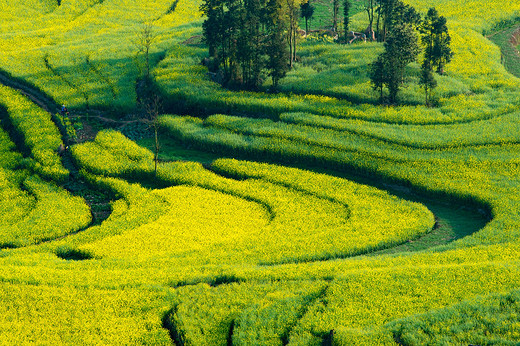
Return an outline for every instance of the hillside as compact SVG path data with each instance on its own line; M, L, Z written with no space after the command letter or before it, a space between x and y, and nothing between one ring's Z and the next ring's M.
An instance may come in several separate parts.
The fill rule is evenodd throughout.
M411 63L399 105L380 105L369 79L370 64L383 49L382 43L338 44L317 35L300 38L295 65L273 93L267 77L258 91L229 90L214 82L201 61L209 54L202 40L201 1L61 0L6 1L0 14L0 293L0 344L157 345L517 345L520 339L520 58L511 37L518 30L520 2L509 0L493 6L481 0L406 1L424 14L433 5L448 21L454 57L443 75L436 75L435 106L427 107L419 84L420 63ZM143 122L138 100L143 96L142 82L147 66L141 38L146 27L153 31L149 67L162 103L157 117L159 158L155 168L153 124ZM357 1L351 25L357 32L366 29L366 15ZM330 9L326 2L316 1L319 15L312 26L324 26ZM58 113L62 103L71 111L66 117Z

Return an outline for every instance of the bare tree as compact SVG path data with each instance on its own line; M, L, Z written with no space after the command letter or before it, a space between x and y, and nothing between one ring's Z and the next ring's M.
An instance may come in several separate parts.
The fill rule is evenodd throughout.
M315 8L310 4L309 0L307 0L300 5L300 16L304 18L305 18L305 29L306 27L305 34L307 35L309 30L308 26L308 22L313 16Z
M364 0L363 7L367 14L369 23L365 33L367 33L366 34L370 40L375 41L375 32L373 28L373 24L375 15L376 5L376 0Z
M343 2L344 7L343 11L344 17L344 35L345 43L349 42L348 41L347 38L349 29L350 21L350 14L351 4L352 6L351 0L344 0L344 4Z
M153 26L149 23L145 23L142 27L137 36L136 44L138 49L137 55L144 54L145 60L145 72L146 70L145 76L147 79L150 75L150 51L153 44L156 39L157 35L153 30Z
M333 24L332 29L336 34L338 31L338 17L340 2L339 0L333 0Z
M293 63L296 59L297 33L298 35L298 20L300 16L299 12L300 8L300 4L299 0L286 0L286 11L289 24L287 33L289 48L289 65L292 69Z
M146 117L145 122L149 124L149 125L154 131L154 161L155 165L154 169L155 175L157 175L158 159L159 152L160 150L160 146L158 137L159 121L159 116L161 109L161 101L159 96L154 95L150 101L146 105Z

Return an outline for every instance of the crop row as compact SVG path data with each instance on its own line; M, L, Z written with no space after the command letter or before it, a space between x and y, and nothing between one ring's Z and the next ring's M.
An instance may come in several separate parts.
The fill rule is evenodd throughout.
M11 193L16 193L13 203L7 206L2 202L2 214L8 218L17 215L10 223L0 225L0 243L2 247L19 247L57 238L81 229L87 226L91 220L90 210L82 198L72 196L64 190L50 183L45 183L36 176L30 176L23 181L23 186L27 193L14 189L10 189Z
M120 345L138 344L161 345L170 345L171 341L166 330L162 329L160 320L155 311L162 307L164 296L162 292L131 289L117 290L39 285L2 282L0 286L0 344L41 344ZM149 308L145 314L140 309L144 302Z
M291 324L297 323L299 312L303 313L305 306L317 298L326 285L323 281L304 281L300 282L276 282L261 284L237 284L223 285L215 289L205 284L179 289L176 294L178 301L176 307L168 317L171 327L175 332L175 341L180 344L187 345L225 345L227 341L235 345L249 345L253 344L272 345L282 345L282 338L288 339Z
M168 56L154 72L166 94L178 98L177 103L206 114L240 113L289 122L284 112L314 113L316 123L287 124L219 116L203 121L193 118L164 117L165 131L183 143L232 156L313 164L345 170L351 167L374 178L396 179L433 193L479 201L477 208L489 208L494 219L474 234L432 251L323 261L358 253L342 246L353 244L336 233L364 214L360 232L378 224L381 215L412 224L412 220L389 209L404 211L400 201L336 178L278 166L220 160L207 169L197 163L161 163L156 177L153 171L152 155L115 133L102 133L96 142L72 148L77 162L84 166L83 177L91 183L116 193L118 200L112 204L112 214L104 223L51 243L14 251L2 250L0 270L4 343L39 343L160 344L168 341L159 316L171 308L166 325L179 344L324 344L395 344L395 335L428 342L458 323L457 302L476 296L519 288L519 189L520 164L515 132L518 82L499 65L500 53L477 32L510 15L520 6L513 0L491 5L480 0L464 3L440 0L432 2L415 1L423 11L434 4L449 18L456 57L439 84L439 108L412 106L378 108L368 104L354 105L340 98L363 103L369 98L363 61L341 65L332 59L336 51L359 50L358 59L375 48L368 44L354 47L308 45L301 50L309 57L300 71L293 71L285 90L301 85L294 93L312 89L315 95L302 96L220 91L198 64L205 51L194 46L165 44L199 32L195 1L180 1L175 12L164 16L172 1L153 1L150 7L135 2L106 0L102 3L67 1L51 15L42 10L33 23L27 20L2 24L0 64L15 74L34 82L68 104L82 106L81 96L44 70L43 57L50 56L52 64L71 81L89 80L66 56L91 57L131 105L137 69L130 57L136 53L128 38L145 18L161 18L160 49ZM6 210L6 225L37 209L37 189L52 197L54 187L23 172L5 172L2 193L13 199L16 211ZM51 254L65 248L91 253L92 261L66 262ZM421 207L408 204L415 221L431 224L431 215ZM444 329L431 331L432 339L423 339L415 326L423 323ZM466 122L489 119L475 124L419 127L412 125ZM152 190L127 182L140 180L151 186L188 185ZM413 105L420 91L411 88L403 93ZM6 158L13 145L0 136L2 153ZM440 138L430 144L419 137L438 132ZM109 87L97 90L109 102L114 102ZM515 301L515 295L501 296L499 306ZM168 35L168 28L193 21L178 31ZM338 85L342 71L347 75L348 86ZM463 338L463 343L485 343L482 339ZM346 129L348 119L365 120ZM430 148L443 145L442 150L415 150L411 147ZM15 155L7 169L16 166L21 156ZM499 326L496 316L481 319ZM399 243L403 239L387 233L385 237ZM479 309L463 307L460 316ZM318 245L332 251L308 251ZM293 235L303 239L295 250ZM486 298L476 301L483 312ZM280 235L288 229L294 232L284 239ZM490 9L486 18L481 18L482 8ZM319 95L319 83L329 89ZM310 61L319 50L329 51ZM102 85L87 84L89 92ZM425 228L413 230L414 236L424 232ZM258 124L257 132L247 128ZM67 212L75 217L79 209ZM476 131L484 124L487 131Z
M172 1L158 0L145 6L128 1L79 2L68 1L51 13L46 8L35 22L11 22L11 31L17 32L16 40L7 34L0 38L0 46L9 53L1 62L15 76L24 76L60 101L75 107L84 107L88 104L108 109L120 109L135 104L135 82L141 62L135 59L138 49L134 41L122 38L130 36L137 37L144 18L151 18L158 39L152 48L152 65L156 65L165 54L167 58L154 69L154 74L165 93L175 99L171 106L182 106L187 111L194 109L205 113L250 113L259 116L276 118L283 112L306 112L340 118L350 118L397 123L418 124L447 123L495 117L511 108L518 109L518 100L512 103L504 94L512 96L519 83L506 73L500 63L500 52L477 32L487 28L491 22L481 23L477 13L471 12L464 19L452 17L460 12L450 5L442 7L441 13L449 18L455 54L454 61L448 67L448 76L439 76L439 86L436 91L440 109L431 109L421 106L380 109L369 105L375 102L367 77L368 63L378 54L379 45L356 45L351 47L303 41L299 51L303 61L288 76L286 83L281 85L283 91L310 94L301 96L258 93L239 93L220 90L217 84L210 81L205 68L197 65L206 52L201 48L179 44L174 44L200 33L198 1L179 1L172 12ZM417 87L404 90L406 102L416 105L422 102L421 90ZM512 3L507 11L493 12L493 19L504 20L519 7ZM45 70L43 59L48 57L61 78ZM27 26L47 29L46 35L27 33ZM354 15L353 24L364 23L365 13ZM101 75L84 60L86 56L93 65L103 68ZM71 88L63 78L80 88ZM353 107L343 99L351 100L357 104ZM424 5L415 4L424 11ZM16 11L18 5L10 4Z
M87 226L91 220L90 210L82 198L75 197L53 183L45 182L39 176L61 183L68 178L68 172L63 166L57 152L61 143L60 135L49 114L45 112L19 93L7 87L0 86L0 102L6 108L2 110L3 125L10 133L0 130L0 140L1 156L5 158L2 162L0 189L1 193L0 210L2 217L0 224L0 246L4 248L25 246L60 237L79 230Z
M154 74L164 93L171 97L170 110L180 109L184 112L205 115L217 113L232 114L244 114L278 120L279 115L285 112L303 112L341 119L352 119L399 124L446 124L494 118L519 109L520 103L516 94L519 82L506 72L500 64L500 51L479 33L455 22L450 27L453 39L454 60L448 67L446 75L436 77L439 84L434 93L439 107L431 108L422 106L423 92L417 85L403 89L403 107L373 107L376 97L371 89L368 76L369 64L376 56L380 49L379 45L368 44L348 46L318 43L303 40L298 52L302 60L279 85L285 93L279 94L225 91L208 78L206 69L196 64L199 57L203 57L206 53L203 49L194 47L176 47L154 70ZM419 65L411 66L411 80L417 81L419 77Z
M498 294L483 296L457 304L453 306L436 311L432 311L421 315L406 318L389 323L386 327L394 333L394 338L398 339L402 345L432 344L450 341L467 344L474 343L481 344L489 344L516 345L520 336L520 324L517 317L520 310L520 300L519 291L516 289L505 294Z
M516 144L484 147L455 148L448 150L419 150L339 131L335 131L308 126L300 126L261 120L217 115L204 121L198 118L170 116L162 116L161 125L166 133L182 143L191 145L207 151L217 151L228 155L290 163L323 164L343 170L352 169L371 174L389 165L399 165L408 169L434 167L438 165L440 174L450 174L449 167L457 168L461 164L481 169L491 169L500 151L503 163L516 162L514 152ZM417 181L418 176L409 176L411 182Z
M474 94L470 91L446 91L445 95L439 94L440 108L428 108L415 102L412 106L390 107L382 109L371 105L374 101L369 99L363 100L356 99L359 95L352 96L328 93L332 96L314 93L302 94L310 90L293 90L288 86L287 94L276 94L241 91L235 92L221 89L218 85L208 79L206 69L194 63L192 56L203 56L204 51L179 47L179 52L172 53L158 65L154 72L156 79L164 94L169 95L169 103L165 106L171 110L180 110L184 113L206 115L218 113L231 114L247 114L251 116L278 120L280 115L289 112L302 112L322 115L339 119L354 119L395 124L447 124L493 118L518 109L520 103L514 93L516 86L512 85L504 91L481 90ZM320 73L320 79L305 81L314 86L328 82ZM412 93L422 100L421 90L416 89ZM455 83L447 77L441 77L446 79L446 85ZM192 55L189 59L183 58L181 52ZM363 79L365 89L369 88L368 81ZM299 78L295 85L301 86L303 82ZM310 78L308 74L303 72L302 78ZM484 80L478 85L483 88ZM297 91L299 94L291 94L291 91ZM334 79L330 83L336 86ZM298 69L292 73L298 73Z
M296 124L351 133L362 136L366 136L407 147L423 149L447 149L455 147L460 147L507 144L520 142L518 126L518 113L514 112L496 118L468 123L448 125L396 125L358 121L341 120L333 118L304 113L285 113L280 116L281 121L292 124Z
M223 115L213 115L200 122L201 130L224 138L237 138L236 143L240 143L239 138L251 138L251 146L268 141L286 141L305 146L321 147L335 151L351 152L398 162L425 160L437 157L452 158L457 151L449 153L441 149L480 147L484 145L498 145L510 143L514 144L518 143L518 133L515 129L517 114L506 115L502 118L482 121L477 124L441 125L429 126L376 124L372 123L341 121L328 118L298 113L281 114L282 121L276 122L266 119L256 119ZM174 128L174 123L181 123L183 120L164 117L162 121L170 130ZM187 124L191 122L196 126L197 121L186 118L183 122ZM424 138L435 133L434 139L430 140ZM425 150L412 150L417 148Z
M21 141L21 145L28 150L25 154L32 157L35 161L32 168L41 175L57 181L63 181L67 179L69 173L63 166L58 155L58 148L62 143L59 131L51 119L51 115L44 111L18 92L4 86L0 86L0 103L4 105L6 109L6 114L4 114L4 118L11 127L12 135Z
M515 180L519 173L518 158L516 154L517 145L447 150L436 152L434 156L428 156L421 160L411 161L395 161L391 156L386 160L361 153L336 150L283 139L249 136L202 126L202 120L192 118L164 117L162 121L168 134L183 143L212 151L215 150L235 157L260 159L295 164L316 164L352 173L352 171L373 177L381 177L387 181L396 180L403 184L409 184L430 194L450 200L464 201L476 206L483 212L500 220L493 222L474 236L468 237L460 242L468 244L502 242L511 240L518 236L518 221L507 211L513 208L517 186L513 183L503 184L502 176Z
M263 262L282 262L346 256L364 252L398 243L417 236L433 228L433 217L425 207L398 200L376 190L341 179L278 167L257 165L231 161L218 161L213 168L230 175L238 174L249 179L236 180L219 176L193 163L173 163L160 165L157 178L164 184L189 184L220 192L219 194L205 190L192 189L184 190L178 188L160 193L170 197L169 202L172 206L168 213L153 223L116 237L93 244L90 250L103 256L148 256L161 253L173 253L193 247L192 253L202 253L198 257L211 257L221 261L225 258L235 261L253 260ZM145 174L152 175L152 165L151 154L115 132L101 132L95 142L74 146L73 151L74 158L85 168L97 174L130 178ZM163 247L168 243L165 239L178 239L171 247ZM119 157L117 163L110 166L115 157ZM121 255L117 255L116 248L121 248ZM205 229L204 233L199 234L198 229ZM254 206L251 202L258 203L260 208ZM375 220L367 224L366 219ZM249 247L252 241L256 247ZM161 236L155 235L158 229ZM264 249L271 249L267 254ZM148 246L149 250L141 251Z
M367 275L364 269L353 269L334 279L306 282L302 280L267 283L263 281L238 282L211 288L205 284L183 287L177 291L179 303L170 316L180 340L187 344L225 344L225 340L233 339L233 344L300 345L320 344L328 338L332 338L335 344L378 345L395 345L394 335L401 335L404 344L413 345L436 340L473 342L484 339L485 335L493 335L498 343L516 340L515 325L505 325L498 320L499 316L494 308L486 309L487 304L499 305L495 301L486 303L486 298L480 299L461 312L457 306L438 313L419 314L441 308L472 297L486 295L491 291L506 291L515 289L520 274L517 268L493 263L437 266L407 266L381 269L374 275ZM507 301L505 296L501 304L511 322L518 310L516 299ZM463 313L470 313L477 318L471 319L475 324L488 322L500 328L490 329L466 324L471 322ZM455 332L458 325L463 330L465 321L467 330L459 335ZM344 263L335 263L337 273L342 270ZM267 289L272 290L269 295L262 292ZM420 331L429 331L429 338ZM284 268L288 272L297 268Z

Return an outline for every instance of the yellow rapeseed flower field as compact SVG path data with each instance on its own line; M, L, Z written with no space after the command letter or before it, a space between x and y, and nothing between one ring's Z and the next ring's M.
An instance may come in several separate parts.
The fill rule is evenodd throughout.
M0 67L5 78L29 85L75 112L88 115L95 111L114 118L136 110L136 81L142 76L145 61L135 40L147 24L156 36L151 52L151 69L167 111L184 115L161 115L161 143L203 150L221 158L209 163L160 160L155 174L153 153L114 130L101 131L93 141L71 146L70 157L60 157L56 150L63 141L51 116L19 91L0 85L0 344L4 344L205 345L386 345L519 343L518 306L520 236L519 81L501 65L501 50L483 35L518 17L520 4L513 0L497 3L474 0L405 1L423 13L433 5L447 18L455 56L435 89L435 107L424 107L421 91L416 85L420 64L410 64L410 86L402 90L403 105L380 107L368 81L368 64L382 51L382 43L347 45L302 38L298 61L280 85L281 93L226 90L212 80L200 62L208 54L201 40L200 1L63 0L4 1L0 15ZM75 183L109 198L110 216L93 225L91 214L97 206ZM352 27L366 29L366 12L352 15ZM72 177L65 166L78 168Z

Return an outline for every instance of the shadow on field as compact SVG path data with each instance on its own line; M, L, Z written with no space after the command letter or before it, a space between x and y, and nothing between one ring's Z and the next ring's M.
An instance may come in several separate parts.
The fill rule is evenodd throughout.
M345 256L345 258L363 255L374 255L391 254L414 251L418 251L435 248L442 250L444 246L474 233L483 228L492 218L490 207L484 203L469 196L456 196L440 191L429 191L411 186L405 182L389 178L375 172L362 171L353 167L334 167L334 169L325 169L321 166L306 164L299 162L291 162L281 157L262 157L262 162L269 162L275 164L281 164L350 180L360 184L369 185L384 191L399 198L425 205L436 216L436 225L432 231L419 237L397 245L392 245L385 249L372 251L362 254ZM203 164L206 169L210 169L213 173L234 179L239 179L239 177L229 175L212 169L211 162L217 158L224 157L254 161L258 161L249 155L245 155L236 150L233 156L229 153L220 155L214 153L210 153L193 148L187 149L179 143L170 138L164 137L160 140L164 145L161 154L167 161L197 161ZM150 141L142 140L140 144L152 150L154 144ZM319 261L330 260L335 258L318 258L311 261ZM282 264L280 263L272 263L271 265Z
M380 176L375 176L372 172L370 177L350 172L343 172L313 167L312 171L323 173L350 180L375 187L399 198L425 205L434 215L436 222L433 230L417 238L408 240L404 243L365 254L371 256L390 254L396 254L426 250L443 251L446 245L477 232L492 220L492 214L489 206L469 196L461 197L450 195L440 191L428 191L415 188L398 181L391 181L387 178Z

